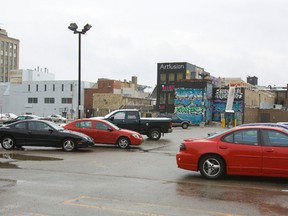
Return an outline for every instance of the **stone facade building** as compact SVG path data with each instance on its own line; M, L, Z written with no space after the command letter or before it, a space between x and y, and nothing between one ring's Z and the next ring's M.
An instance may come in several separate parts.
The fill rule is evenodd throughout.
M8 33L3 28L2 30L0 26L0 82L9 82L10 80L10 71L13 70L18 70L19 68L19 40L14 38L8 37Z

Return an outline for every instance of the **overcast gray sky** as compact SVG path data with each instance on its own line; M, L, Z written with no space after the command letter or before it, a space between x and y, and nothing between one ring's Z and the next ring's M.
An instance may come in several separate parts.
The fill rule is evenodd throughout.
M79 1L71 0L10 0L1 2L0 26L6 30L9 36L20 40L20 69L33 69L37 67L48 68L50 72L55 74L57 80L65 80L78 79L78 36L68 29L69 24L75 22L81 28L88 23L93 26L82 38L82 80L96 82L98 78L105 78L121 80L130 80L132 76L137 76L139 84L155 87L157 80L157 63L164 62L188 62L203 68L214 76L219 77L241 77L245 82L247 76L257 76L259 85L285 86L288 82L288 0L101 0L83 0Z

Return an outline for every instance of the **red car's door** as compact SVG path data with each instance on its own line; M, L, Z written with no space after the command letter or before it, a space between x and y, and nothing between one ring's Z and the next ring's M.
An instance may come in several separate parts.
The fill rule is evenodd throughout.
M247 175L251 174L256 175L261 175L262 159L262 148L259 141L258 136L258 129L246 129L242 130L235 131L225 136L219 141L218 145L218 149L219 153L224 156L226 162L227 168L227 174L238 174Z
M284 176L288 177L288 134L277 130L268 129L262 130L263 140L264 145L263 148L263 166L262 171L264 175L269 175L274 176L272 175Z
M108 125L102 122L99 122L95 121L93 127L93 135L95 143L112 144L116 144L117 140L117 131L113 128L112 128Z

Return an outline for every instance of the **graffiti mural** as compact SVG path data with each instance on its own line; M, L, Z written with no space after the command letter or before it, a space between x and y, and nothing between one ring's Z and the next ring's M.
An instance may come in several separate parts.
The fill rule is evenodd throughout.
M218 100L217 99L223 100L223 99L227 100L229 93L229 88L215 88L213 93L214 97L213 95L214 100ZM234 100L241 100L245 99L243 97L243 90L241 88L237 88L235 89Z
M175 109L174 113L178 115L180 117L189 120L194 124L199 124L204 120L206 121L211 119L212 118L211 105L210 101L206 99L206 92L204 92L204 100L206 107L202 106L202 96L203 94L202 89L180 88L176 88L175 91L175 97L174 101ZM205 119L203 119L203 116L205 116Z
M229 88L218 88L213 90L213 95L212 114L213 112L212 119L214 121L221 121L221 113L225 113L226 105L229 92ZM244 90L240 88L236 88L235 91L234 97L233 108L237 122L242 122L242 118L244 109L244 94L243 92Z

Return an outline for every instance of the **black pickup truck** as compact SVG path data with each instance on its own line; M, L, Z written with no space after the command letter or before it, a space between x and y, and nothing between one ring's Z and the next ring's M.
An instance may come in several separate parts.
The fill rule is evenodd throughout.
M164 135L164 133L168 133L172 132L172 123L170 118L142 118L140 117L140 113L138 110L134 109L119 109L121 110L116 110L110 113L103 117L95 117L107 120L116 125L120 128L136 131L144 135L147 135L150 139L155 140L159 140L161 136L161 134Z

